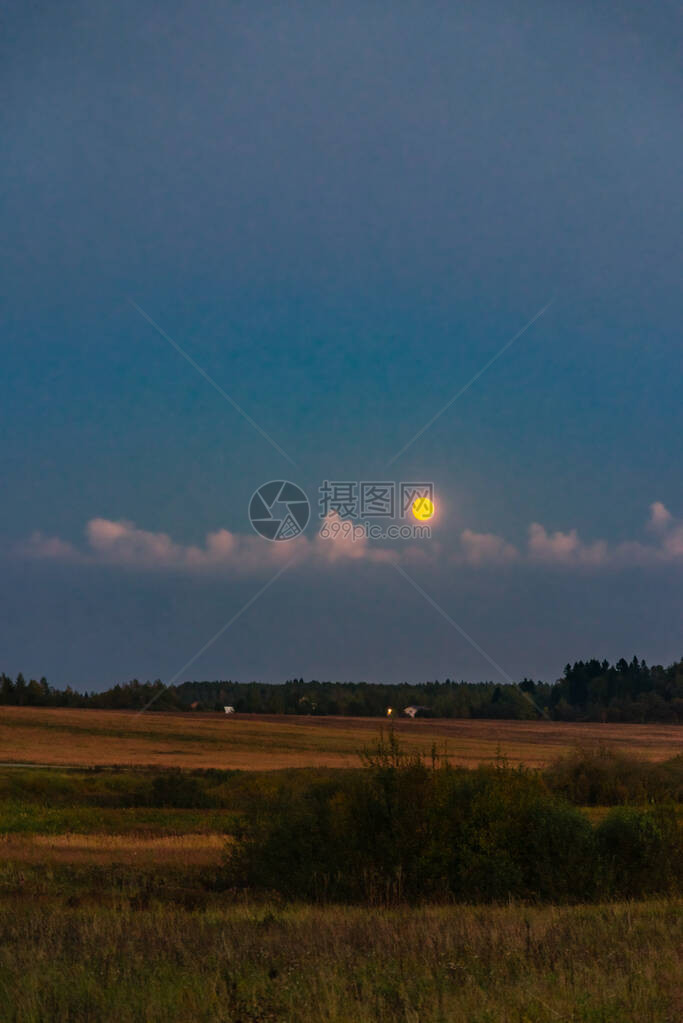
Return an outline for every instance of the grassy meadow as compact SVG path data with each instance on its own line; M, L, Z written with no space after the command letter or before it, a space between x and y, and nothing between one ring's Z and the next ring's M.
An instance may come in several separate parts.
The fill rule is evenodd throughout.
M397 908L320 907L246 903L196 909L122 901L111 906L65 904L50 899L30 903L13 896L0 903L0 1017L8 1023L41 1023L50 1019L115 1023L192 1023L217 1020L233 1023L372 1023L550 1023L674 1023L681 1018L683 999L679 982L683 919L680 904L664 901L570 907L455 907Z
M328 805L353 821L364 775L359 751L378 742L379 724L376 720L289 719L162 714L2 708L0 726L0 1019L20 1023L56 1021L291 1023L397 1021L475 1023L676 1023L683 1015L683 905L676 885L645 884L637 898L626 898L616 883L608 900L597 891L584 903L564 894L561 899L502 897L500 888L482 889L476 863L510 870L500 859L508 840L482 819L522 812L538 788L552 816L539 820L561 852L563 829L590 838L622 810L637 816L615 824L634 846L630 864L640 878L652 852L637 842L653 808L683 806L683 761L676 727L468 721L401 722L393 733L407 758L405 804L396 803L396 842L413 855L412 818L417 832L434 824L414 813L416 769L423 785L431 785L430 753L435 743L457 772L437 799L473 800L481 835L475 834L471 897L384 898L376 886L369 897L318 900L277 891L279 875L306 856L321 862L307 835L316 830L325 848L331 841L320 829ZM228 869L234 850L249 850L249 819L253 841L271 843L276 855L275 881L239 887ZM271 867L257 849L251 872ZM393 768L386 756L378 776L387 780ZM376 820L379 805L369 803L368 821ZM526 832L521 831L521 858L526 858Z

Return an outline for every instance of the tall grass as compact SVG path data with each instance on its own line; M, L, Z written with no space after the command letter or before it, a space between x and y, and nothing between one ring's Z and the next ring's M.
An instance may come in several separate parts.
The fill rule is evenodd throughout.
M582 1023L665 1023L680 1019L680 948L683 935L681 904L662 902L536 909L522 907L383 910L242 905L200 912L166 908L71 909L56 905L5 904L0 907L0 1017L7 1023L201 1023L276 1023L549 1023L552 1019Z

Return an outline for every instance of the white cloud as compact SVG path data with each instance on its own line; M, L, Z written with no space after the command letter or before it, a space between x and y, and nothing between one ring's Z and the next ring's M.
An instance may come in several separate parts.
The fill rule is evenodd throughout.
M543 526L537 523L532 523L529 528L528 550L530 559L547 562L556 562L568 564L586 564L595 565L603 563L608 559L608 550L607 543L603 540L599 540L589 545L582 542L579 537L576 528L566 532L556 531L550 535Z
M385 562L398 559L391 550L372 545L366 536L354 529L354 524L349 520L343 520L334 509L327 516L322 529L326 535L322 536L319 532L310 545L311 552L317 559L328 562L334 562L345 559Z
M352 537L346 529L329 528L327 539L317 535L311 540L303 536L284 542L271 542L254 535L238 534L222 529L207 534L203 546L178 544L167 533L142 530L129 520L111 520L99 517L89 520L85 529L86 542L82 550L61 539L37 532L18 548L18 553L33 558L108 565L148 570L177 570L199 573L226 572L238 575L252 575L268 569L274 570L288 560L330 563L346 560L389 561L395 556L387 549L371 545L365 536ZM342 526L337 512L331 512L326 523L331 527Z
M81 560L81 555L73 545L56 537L48 537L40 531L34 531L27 540L18 545L17 553L29 557L50 560Z
M650 514L649 527L657 531L660 531L665 529L672 523L673 519L672 515L662 502L656 501L650 505Z
M185 545L175 542L167 533L142 530L131 521L94 518L86 524L84 545L80 548L59 538L36 532L16 550L20 555L37 559L88 564L105 564L139 570L167 570L201 574L229 574L233 576L252 576L275 570L287 561L329 566L345 561L384 563L391 561L420 562L437 566L447 561L474 566L505 565L527 562L561 567L654 564L669 562L683 563L683 521L676 519L660 501L651 505L647 527L654 539L649 543L631 540L612 547L603 539L587 543L581 539L576 529L550 532L536 521L530 525L526 550L519 550L502 536L466 529L461 532L458 547L450 552L435 538L428 542L403 544L390 548L378 545L357 532L354 537L350 531L351 523L344 523L334 511L327 519L327 539L317 534L311 539L301 536L286 542L268 542L255 535L238 534L222 529L207 534L203 545Z
M519 559L519 552L515 547L496 534L488 533L478 533L466 528L461 534L460 540L464 559L468 564L476 565L489 563L498 564L505 564Z
M660 502L654 502L650 507L651 514L650 525L661 537L662 552L669 558L676 558L683 557L683 521L675 519L665 506Z
M85 531L86 542L82 550L56 537L48 537L41 533L34 533L28 541L19 547L19 553L33 558L108 565L147 570L177 570L201 573L227 570L236 575L251 575L270 567L274 569L293 557L298 558L309 542L301 537L286 543L270 543L257 537L232 533L224 529L207 534L204 546L177 544L165 533L142 530L131 521L94 518L87 523Z

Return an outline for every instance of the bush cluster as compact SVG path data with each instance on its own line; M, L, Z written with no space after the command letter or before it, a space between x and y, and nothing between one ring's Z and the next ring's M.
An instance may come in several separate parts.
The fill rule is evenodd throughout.
M645 762L604 747L593 748L579 747L554 761L544 772L545 781L550 789L575 804L588 806L655 803L670 800L683 802L683 754L662 762Z
M315 781L296 792L279 791L276 798L260 800L244 819L226 858L223 881L227 886L278 892L289 898L379 902L421 899L449 899L470 902L522 899L559 902L633 896L678 889L683 872L680 829L674 810L659 806L646 810L615 808L596 829L579 809L550 792L541 775L501 765L468 771L403 753L392 735L366 757L365 769L352 775Z

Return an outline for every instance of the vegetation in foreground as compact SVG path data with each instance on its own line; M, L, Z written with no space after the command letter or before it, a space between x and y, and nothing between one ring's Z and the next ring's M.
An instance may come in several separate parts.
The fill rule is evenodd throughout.
M279 904L223 905L220 909L189 910L171 906L67 906L50 901L31 905L19 900L0 904L0 1017L8 1023L63 1023L70 1020L103 1023L276 1023L551 1023L672 1023L680 1019L683 997L679 984L683 921L680 902L664 901L556 908L519 906L388 909L286 906Z
M304 768L267 771L96 768L85 769L35 768L20 766L0 768L0 834L138 834L143 837L204 833L230 835L248 811L299 798L321 782L333 786L350 783L359 768ZM540 771L525 771L527 777L536 779L538 790L578 807L604 809L617 806L645 808L674 803L683 804L683 754L660 762L643 761L602 747L573 749ZM472 778L472 772L465 768L453 768L453 777ZM506 760L498 758L495 777L500 777ZM516 778L517 770L506 768Z
M595 828L584 813L550 790L542 774L500 764L471 771L456 770L433 754L432 761L403 751L393 733L365 755L365 770L328 779L312 778L308 785L253 804L239 823L227 854L224 875L225 886L277 892L289 898L378 903L409 900L501 901L509 898L557 902L637 897L654 893L678 893L683 883L683 832L674 803L665 800L645 808L617 806Z
M167 1023L285 1023L444 1022L465 1023L673 1023L681 1017L683 994L679 984L683 907L675 892L680 881L680 831L675 818L682 790L683 759L645 765L606 750L574 751L541 773L498 766L468 771L403 753L391 735L368 754L359 770L262 772L2 769L0 777L0 969L0 1019L9 1023ZM601 818L596 827L572 801L595 804ZM58 840L59 856L43 857L40 844ZM653 892L667 893L652 901L633 901ZM232 849L220 864L220 847Z

